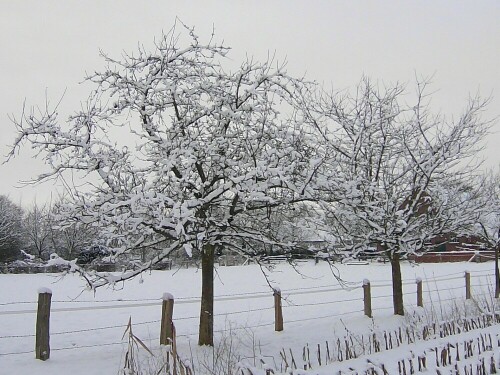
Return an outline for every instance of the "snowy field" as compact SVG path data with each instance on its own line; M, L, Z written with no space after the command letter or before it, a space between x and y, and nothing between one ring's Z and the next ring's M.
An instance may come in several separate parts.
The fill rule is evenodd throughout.
M0 374L70 374L74 375L115 374L119 371L126 346L121 339L128 321L131 316L134 333L153 349L159 348L161 297L167 291L175 296L174 316L180 353L189 356L191 349L196 351L201 272L192 268L168 271L154 271L112 289L100 289L95 293L84 290L84 281L73 274L62 278L53 274L23 275L0 275ZM315 264L310 262L299 264L296 270L286 264L277 264L272 271L267 271L267 280L258 266L218 267L216 275L215 329L218 341L231 336L244 357L258 349L268 363L277 365L280 360L280 351L292 349L300 354L305 344L314 345L343 336L347 332L368 332L374 329L392 329L401 325L405 318L392 316L390 278L391 272L389 264L374 263L367 265L339 265L333 270L325 263ZM449 263L414 266L406 263L402 264L406 310L410 314L421 309L416 307L416 278L422 278L424 287L424 304L427 309L439 309L453 303L462 303L465 297L464 270L471 271L474 297L491 293L493 277L493 262L483 263ZM51 336L51 358L44 362L34 359L34 340L37 291L41 286L52 289ZM274 332L273 294L268 282L282 291L283 301L284 332ZM362 279L370 279L372 291L373 320L363 316ZM332 273L338 273L346 282L341 286ZM316 369L328 374L328 366ZM495 326L487 332L500 333Z

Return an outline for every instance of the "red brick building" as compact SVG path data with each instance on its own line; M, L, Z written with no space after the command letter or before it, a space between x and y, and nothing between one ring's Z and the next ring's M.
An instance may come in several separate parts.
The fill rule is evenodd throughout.
M459 236L455 237L450 235L448 236L439 236L434 238L424 245L431 250L422 253L422 255L413 255L409 258L418 263L456 262L469 261L482 262L494 260L495 255L495 251L488 248L485 242L478 237L470 236Z

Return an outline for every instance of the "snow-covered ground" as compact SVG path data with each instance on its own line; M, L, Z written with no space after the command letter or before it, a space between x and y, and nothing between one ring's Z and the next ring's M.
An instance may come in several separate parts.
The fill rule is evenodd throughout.
M100 289L95 293L86 290L83 280L73 274L62 278L53 274L23 275L0 275L0 374L117 374L126 346L121 340L126 324L131 316L134 333L153 349L158 348L161 312L161 297L167 291L175 296L174 316L180 353L189 356L190 347L196 351L201 274L198 270L192 268L167 271L154 271L114 288ZM217 268L216 280L215 327L218 339L231 336L244 357L257 349L269 364L279 363L281 349L301 351L305 344L314 345L343 336L347 330L357 332L398 327L406 319L392 316L390 278L391 272L389 264L374 263L367 265L340 265L332 269L325 263L299 263L296 271L286 264L277 264L271 272L267 271L267 281L258 265ZM493 276L493 262L483 263L449 263L414 266L405 263L402 267L406 308L408 312L419 310L416 306L416 278L422 278L424 285L424 306L438 310L444 305L465 300L464 270L471 271L474 296L491 291ZM51 334L51 358L44 362L34 359L34 339L37 291L41 287L49 287L53 292L50 328ZM284 332L274 332L273 294L269 284L282 290L283 299ZM362 283L367 278L372 286L373 320L363 316ZM339 273L345 283L341 286L333 274Z

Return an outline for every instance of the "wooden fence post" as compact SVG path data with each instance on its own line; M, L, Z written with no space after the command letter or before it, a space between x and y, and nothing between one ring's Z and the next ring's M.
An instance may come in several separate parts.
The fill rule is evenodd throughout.
M174 298L172 294L168 293L164 293L162 299L163 300L162 307L162 317L161 324L160 341L160 345L171 345L174 341L173 313L174 302Z
M466 292L466 299L471 299L471 279L470 272L466 271L465 270L465 274Z
M422 280L421 278L417 278L416 280L417 288L417 306L422 307L423 307L423 293Z
M369 317L372 318L371 296L371 291L370 284L369 280L365 279L363 281L364 307L364 314Z
M51 301L52 291L47 288L40 288L38 291L38 303L36 325L36 329L35 352L36 358L44 361L50 358L50 336L49 332L50 314Z
M281 293L280 289L276 288L275 287L273 295L274 296L275 318L275 331L283 331L283 319L282 312L281 297Z

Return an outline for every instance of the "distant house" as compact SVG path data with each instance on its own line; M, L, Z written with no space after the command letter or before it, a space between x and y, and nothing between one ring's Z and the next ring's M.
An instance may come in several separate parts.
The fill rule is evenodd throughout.
M487 244L478 237L472 236L462 236L445 235L435 237L423 245L432 250L424 252L420 255L413 255L409 258L418 263L456 262L468 261L481 262L489 261L494 259L495 251L488 249Z
M493 260L495 256L495 252L489 249L486 243L480 237L472 236L459 236L452 233L434 237L425 243L420 254L412 254L408 256L409 259L419 263L457 262L468 261L482 262L486 261ZM432 214L432 199L428 194L424 192L419 199L417 207L417 215ZM415 198L416 191L410 199L405 200L399 209L406 209L412 200Z

